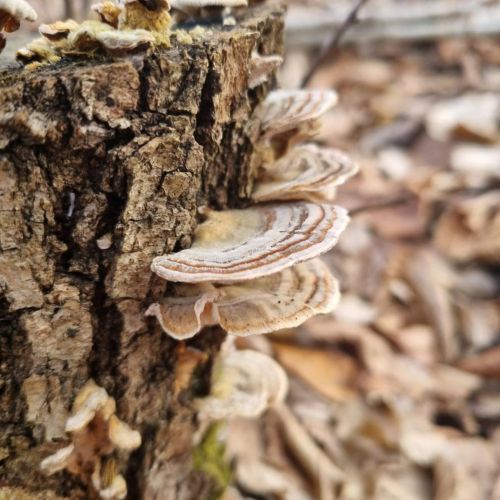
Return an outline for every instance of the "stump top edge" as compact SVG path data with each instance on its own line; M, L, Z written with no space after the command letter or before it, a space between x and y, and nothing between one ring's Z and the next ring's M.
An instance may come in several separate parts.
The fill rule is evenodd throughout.
M176 30L187 29L181 25L172 30L171 46L167 48L156 48L152 50L126 56L109 57L101 55L85 57L67 57L57 63L43 66L34 70L28 70L12 59L0 58L0 87L10 84L19 77L25 79L31 75L49 74L70 69L96 67L104 65L115 65L142 59L146 55L155 52L174 57L190 49L216 45L229 37L255 35L259 26L266 18L283 16L286 9L285 5L277 4L267 5L265 4L248 8L237 20L237 24L233 26L224 26L220 24L201 25L208 29L203 36L193 39L192 43L180 43L175 34ZM191 30L195 25L187 27Z

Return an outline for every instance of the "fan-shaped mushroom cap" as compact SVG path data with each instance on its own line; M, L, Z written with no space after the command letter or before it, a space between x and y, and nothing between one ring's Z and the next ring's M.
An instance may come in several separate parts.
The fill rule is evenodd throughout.
M78 28L70 33L68 39L68 46L70 50L79 51L83 51L92 50L100 47L100 43L95 40L98 33L110 31L110 27L108 24L98 21L92 20L88 20L81 23Z
M192 247L182 251L154 258L151 268L157 274L168 281L191 283L212 281L224 283L256 278L279 272L297 263L311 259L329 250L334 246L349 220L346 210L338 206L296 202L298 203L266 204L239 210L209 211L207 220L198 226Z
M118 23L118 19L121 12L122 8L114 2L110 1L103 1L105 2L98 3L91 6L91 10L97 13L101 21L117 29Z
M19 27L20 21L24 20L31 21L35 21L37 18L37 12L24 0L0 0L0 30L4 30L8 32L16 31Z
M218 324L231 335L242 336L269 333L282 329L295 327L317 314L332 312L336 306L340 295L337 281L331 274L326 265L317 258L269 276L227 285L200 284L196 285L176 285L175 296L166 298L161 304L151 304L145 315L155 315L165 332L178 340L189 338L197 333L205 326Z
M75 448L73 444L67 446L58 450L58 451L42 460L40 465L41 469L45 474L50 475L62 470L68 466L71 461L73 453Z
M57 21L51 24L43 24L39 26L39 31L42 36L53 42L56 42L63 39L67 38L70 32L78 28L79 24L75 21L71 19L64 21Z
M136 50L145 49L150 46L155 42L155 37L148 31L141 29L137 29L135 30L126 30L128 31L116 30L101 31L95 34L96 41L99 42L106 52L111 53L119 53L128 52Z
M116 448L127 450L132 450L138 448L141 444L141 433L130 428L127 423L123 422L116 415L112 415L109 419L109 424L108 435L110 440Z
M264 103L259 113L259 117L261 120L261 131L264 137L268 139L274 136L279 135L312 123L318 119L327 111L337 103L338 97L335 91L329 90L277 90L269 94Z
M80 430L87 426L90 421L94 418L97 412L110 405L110 399L105 389L96 385L91 379L82 389L77 396L73 405L73 413L67 420L65 428L66 432L72 432ZM108 411L105 412L108 417L114 412L114 400L111 399L112 403Z
M247 350L232 351L220 357L216 362L212 376L212 388L209 396L198 401L200 419L208 419L213 420L229 418L238 416L250 418L259 416L269 407L283 402L288 391L288 378L281 366L268 356L259 352Z
M293 149L284 157L271 164L264 167L259 180L256 184L252 197L256 201L260 202L264 201L297 199L316 200L323 198L325 191L344 182L357 173L358 169L357 165L351 161L347 155L335 149L321 148L314 144L306 144Z
M50 63L54 63L59 61L61 57L47 39L41 37L35 39L26 45L26 47L19 49L16 53L16 60L17 60L24 64L28 64L33 62Z
M255 52L251 56L249 78L248 86L252 89L260 85L266 81L271 73L283 64L283 58L277 55L263 56Z

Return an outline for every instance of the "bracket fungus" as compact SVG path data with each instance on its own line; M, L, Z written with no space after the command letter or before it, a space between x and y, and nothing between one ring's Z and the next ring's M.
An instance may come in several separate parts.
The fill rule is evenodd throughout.
M114 28L118 28L119 17L122 10L121 6L110 0L106 0L106 1L92 5L91 10L97 14L101 22L108 24Z
M13 32L19 29L21 21L25 20L33 22L37 19L37 12L24 0L0 0L0 53L5 46L5 37L2 32L4 31L8 33Z
M48 40L52 42L56 42L67 39L70 32L76 30L79 25L75 20L69 19L65 21L57 21L53 23L49 24L43 24L39 26L39 30L40 34Z
M229 350L227 353L222 353L216 361L212 373L212 380L210 396L197 400L200 420L218 420L236 417L254 418L260 416L267 408L279 405L285 400L288 390L288 378L282 367L269 356L252 350Z
M254 52L251 57L250 64L248 85L250 89L252 89L264 83L275 70L283 64L283 57L276 55L262 56L258 52Z
M321 148L314 144L305 144L294 148L287 155L273 163L267 164L262 169L251 198L257 202L279 200L302 199L313 201L323 200L330 201L329 194L334 187L344 183L358 172L358 167L349 157L340 151L328 148Z
M312 124L337 103L338 99L337 93L332 90L275 90L268 95L262 107L259 112L259 116L261 123L261 133L264 139L270 139L274 137Z
M300 202L295 203L265 204L243 209L220 211L209 210L205 221L199 225L195 232L194 242L191 248L175 253L157 257L153 260L151 269L159 276L169 281L189 283L197 283L210 281L224 283L256 278L279 272L296 264L316 257L329 250L334 246L349 220L346 210L338 206Z
M127 489L124 479L117 471L115 466L110 474L110 464L116 463L112 453L116 450L130 451L137 448L141 445L141 437L140 433L132 429L115 415L116 407L114 399L109 396L104 388L97 386L94 381L90 379L81 390L74 401L72 412L66 423L65 430L71 434L72 443L44 459L41 463L41 470L50 475L65 469L74 474L79 476L83 481L93 485L102 498L114 499L125 498Z
M271 275L237 283L222 285L208 283L174 286L175 295L167 297L160 303L151 304L145 315L156 317L167 334L179 340L190 338L206 326L218 324L229 334L239 336L268 333L297 326L317 314L325 314L333 311L338 302L340 294L337 280L331 274L327 266L317 258Z

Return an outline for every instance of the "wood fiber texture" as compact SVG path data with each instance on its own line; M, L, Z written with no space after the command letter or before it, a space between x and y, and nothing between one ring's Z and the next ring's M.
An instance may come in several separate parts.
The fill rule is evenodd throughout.
M184 45L173 41L172 48L122 59L67 61L33 71L9 70L0 71L0 498L90 498L83 484L65 472L46 478L39 470L39 461L61 446L65 439L64 425L76 393L91 376L116 399L119 417L141 432L144 443L123 466L131 498L198 499L210 498L211 478L192 466L192 437L197 427L188 389L178 395L172 390L178 356L177 343L167 337L153 319L144 317L146 307L163 296L167 284L152 274L149 267L153 257L189 246L197 221L197 208L203 205L219 208L244 204L251 191L253 142L251 115L273 83L248 91L247 72L252 50L265 54L282 53L282 9L261 7L250 9L234 28L214 28L200 40ZM198 385L208 384L211 362L223 337L215 328L191 343L208 354L207 360L198 370Z

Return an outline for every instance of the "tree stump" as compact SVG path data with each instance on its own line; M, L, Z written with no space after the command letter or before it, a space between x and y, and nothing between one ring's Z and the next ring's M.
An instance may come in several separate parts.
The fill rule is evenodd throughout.
M243 205L251 189L254 142L250 116L269 90L272 82L250 91L247 84L249 62L253 49L263 54L282 53L283 9L263 6L249 9L233 28L210 27L211 32L185 45L173 39L171 48L121 59L68 61L36 70L2 70L0 79L0 498L92 498L92 494L76 477L63 472L47 478L39 470L40 461L68 440L63 428L76 394L90 377L116 399L118 416L142 434L142 445L122 466L131 499L208 499L220 492L213 476L193 464L193 436L197 426L191 397L208 388L211 363L224 336L217 328L206 331L189 343L206 353L187 389L173 391L180 352L178 343L168 338L152 318L144 318L145 308L164 294L168 284L152 275L149 268L152 258L190 245L199 206L219 208Z

